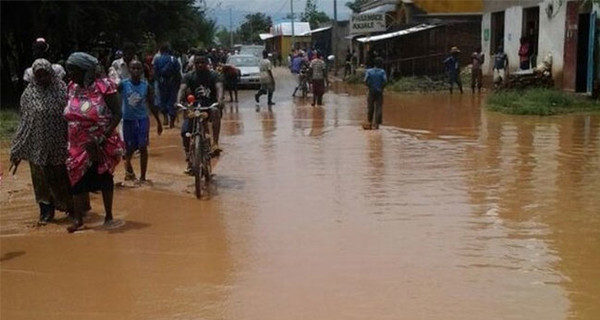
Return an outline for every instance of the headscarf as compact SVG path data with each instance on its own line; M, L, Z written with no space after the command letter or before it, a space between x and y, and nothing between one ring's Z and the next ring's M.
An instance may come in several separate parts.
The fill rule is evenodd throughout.
M49 72L51 82L49 86L44 87L37 83L34 76L21 95L20 106L21 120L11 147L11 157L19 159L26 159L37 165L57 165L64 164L67 156L66 147L66 140L67 124L63 117L63 110L67 103L67 95L66 86L63 81L57 78L50 62L44 59L36 59L31 68L33 74L38 70L43 69Z
M84 52L73 52L68 58L66 64L70 64L78 67L86 71L91 70L95 70L96 65L100 62L93 56Z
M52 69L52 65L48 60L44 59L36 59L33 63L31 69L32 67L32 70L33 76L31 80L35 85L39 85L36 80L35 75L35 74L38 70L42 69L46 71L50 74L52 80L54 83L55 76L55 72L53 68Z
M72 65L77 67L81 69L85 72L84 75L84 85L87 86L94 82L96 70L96 67L99 63L97 59L93 56L84 52L75 52L70 55L66 62L67 65Z

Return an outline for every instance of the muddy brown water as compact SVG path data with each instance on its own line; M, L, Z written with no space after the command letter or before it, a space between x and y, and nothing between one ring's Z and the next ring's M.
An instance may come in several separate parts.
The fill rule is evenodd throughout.
M223 155L214 168L216 175L210 199L196 200L191 193L192 179L182 174L183 158L177 130L166 130L161 138L151 133L149 176L154 186L117 188L114 215L125 225L109 231L102 228L103 211L99 195L92 195L93 210L86 219L87 230L70 236L64 230L68 222L58 213L59 223L35 228L37 210L34 204L27 165L22 166L16 176L4 176L0 192L0 273L0 319L568 319L600 319L600 115L573 115L553 117L516 117L487 112L480 107L485 96L436 94L426 95L386 95L383 127L378 132L358 129L364 118L364 90L338 85L324 97L325 106L314 108L301 99L291 99L292 79L281 69L276 72L278 83L274 112L268 112L264 95L261 109L256 113L251 91L242 91L239 104L228 104L223 121ZM2 164L7 168L7 144L2 145ZM115 180L122 180L123 170L120 164Z

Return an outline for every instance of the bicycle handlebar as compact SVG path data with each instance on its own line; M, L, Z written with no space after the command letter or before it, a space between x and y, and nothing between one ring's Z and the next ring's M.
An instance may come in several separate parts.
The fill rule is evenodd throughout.
M216 102L207 107L201 106L199 105L194 107L189 105L187 106L184 105L180 103L177 103L177 107L182 110L207 111L211 109L216 108L220 105L218 104L220 103Z

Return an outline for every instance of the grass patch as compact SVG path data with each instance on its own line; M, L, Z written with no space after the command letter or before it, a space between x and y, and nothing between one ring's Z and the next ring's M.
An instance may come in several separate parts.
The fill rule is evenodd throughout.
M432 92L437 91L448 90L449 87L447 79L444 75L440 75L436 76L431 76L433 77L424 76L402 77L393 82L388 85L388 87L391 91L402 92Z
M7 140L11 139L17 128L19 123L19 116L17 110L9 109L0 109L0 140Z
M355 73L348 76L344 79L345 82L351 84L364 84L364 79L366 70L361 68L358 68Z
M397 79L388 83L386 90L397 92L435 92L449 90L448 77L446 74L438 74L440 75L428 76L410 76L397 78ZM345 78L344 81L350 84L364 84L365 69L358 69L356 73ZM465 90L469 87L470 81L470 74L461 73L461 78L463 85L463 89ZM455 83L454 88L458 93L458 89ZM466 83L468 87L464 87Z
M495 92L489 96L486 105L489 110L495 111L508 114L525 115L536 115L545 116L570 113L581 112L600 111L600 103L587 97L579 96L556 90L539 88L537 89L501 91Z

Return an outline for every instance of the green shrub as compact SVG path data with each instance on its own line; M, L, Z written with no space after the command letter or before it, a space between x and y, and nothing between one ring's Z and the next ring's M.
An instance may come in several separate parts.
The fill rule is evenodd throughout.
M488 97L486 105L488 109L508 114L529 115L550 115L563 114L567 113L600 110L600 103L586 97L578 96L557 90L537 88L539 89L519 90L515 90L495 92Z
M19 122L19 116L17 110L7 109L0 109L0 140L6 140L11 139L18 126Z
M393 82L389 84L388 88L392 91L403 92L428 92L444 90L448 89L447 81L443 75L431 77L424 76L402 77L397 79Z
M348 76L343 80L347 83L352 84L363 84L366 70L362 68L358 68L354 74Z

